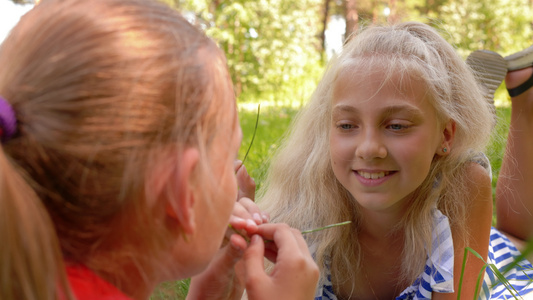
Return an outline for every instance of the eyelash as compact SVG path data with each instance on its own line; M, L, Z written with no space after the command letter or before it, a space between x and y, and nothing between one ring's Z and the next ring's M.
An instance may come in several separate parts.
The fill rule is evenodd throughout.
M410 126L409 125L394 123L395 124L390 124L385 127L386 128L395 131L400 131L405 130L410 128ZM336 127L337 129L347 131L345 130L350 130L356 128L356 126L352 124L344 123L340 123L342 124L337 124Z
M408 129L409 127L409 126L401 124L391 124L386 126L388 127L386 128L391 128L391 129L396 131L401 130ZM397 127L395 128L392 127Z
M348 124L344 123L343 124L339 124L336 126L338 129L345 130L352 129L356 126L351 125L353 124ZM347 128L348 127L350 128Z

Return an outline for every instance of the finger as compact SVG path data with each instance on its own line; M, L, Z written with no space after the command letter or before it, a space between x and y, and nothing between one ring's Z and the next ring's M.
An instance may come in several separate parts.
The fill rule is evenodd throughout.
M232 235L227 246L223 247L215 256L212 260L208 268L212 270L217 270L217 273L223 274L232 272L233 269L236 263L242 258L247 247L246 241L240 236L236 235Z
M237 201L239 202L235 202L232 213L233 216L239 217L243 219L253 219L252 215L253 213L254 212L250 212L247 207L243 206L242 201Z
M275 249L273 245L268 245L268 249L273 251L277 251L277 258L281 255L287 255L287 252L293 252L297 249L302 251L301 246L297 240L292 230L288 225L280 223L272 223L259 226L257 233L261 235L265 240L271 240L275 245Z
M246 219L246 220L235 216L231 216L229 224L232 225L228 228L227 232L232 233L238 232L237 233L242 235L243 234L251 236L252 234L256 233L258 229L258 225L252 220L250 219Z
M264 221L263 213L257 205L257 204L250 199L245 197L246 198L243 198L239 199L238 203L245 209L246 209L247 213L251 215L252 219L259 225L263 223Z
M241 165L236 171L237 184L239 188L238 195L238 199L245 197L252 199L252 200L255 199L255 192L256 186L255 182L251 176L249 174L245 166L241 164Z
M247 279L246 282L246 287L255 286L256 283L266 280L267 275L264 270L264 243L262 238L258 235L253 235L250 243L244 254L243 259L245 265L244 267Z
M242 164L242 161L240 160L234 160L234 169L236 174L237 172L240 168Z
M291 231L298 245L300 250L304 253L310 254L309 247L300 230L299 230L292 228L291 227Z

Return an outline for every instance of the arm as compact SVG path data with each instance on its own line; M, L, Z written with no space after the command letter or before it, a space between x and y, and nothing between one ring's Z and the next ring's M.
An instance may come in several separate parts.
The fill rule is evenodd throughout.
M465 178L469 178L470 182L465 201L470 199L471 203L467 210L467 220L465 225L469 228L469 246L478 253L486 260L488 255L488 247L489 243L492 218L492 208L493 204L490 177L484 168L476 163L471 163L466 172ZM469 252L463 279L460 299L476 299L475 291L478 275L484 264L485 263L473 255ZM458 299L458 292L461 275L465 246L463 242L454 239L454 293L433 293L433 299L438 300L447 300ZM453 227L452 229L452 236L456 236Z

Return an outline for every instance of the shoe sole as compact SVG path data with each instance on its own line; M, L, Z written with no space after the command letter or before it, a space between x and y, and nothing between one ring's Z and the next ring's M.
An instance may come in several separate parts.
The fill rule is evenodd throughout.
M506 57L504 59L507 63L507 68L510 72L511 71L522 69L529 67L533 65L533 46L530 46L530 47L521 51Z
M502 83L508 71L508 61L498 54L498 53L486 50L478 50L473 52L467 57L466 62L472 70L482 89L483 94L489 103L494 103L494 94L496 90Z

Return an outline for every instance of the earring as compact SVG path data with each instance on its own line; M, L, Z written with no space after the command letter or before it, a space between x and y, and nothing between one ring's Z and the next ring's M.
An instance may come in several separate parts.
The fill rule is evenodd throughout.
M442 149L443 153L446 153L447 152L447 148L445 147Z
M189 242L188 237L184 230L182 231L183 230L179 230L181 231L181 235L183 239L185 242L186 243L188 243Z

